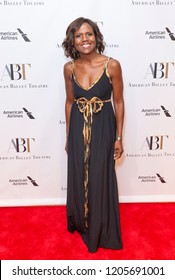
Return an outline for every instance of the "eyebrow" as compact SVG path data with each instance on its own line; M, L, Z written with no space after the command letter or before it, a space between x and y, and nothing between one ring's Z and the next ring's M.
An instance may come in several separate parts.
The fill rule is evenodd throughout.
M85 34L90 33L94 33L94 31L89 31L85 32ZM79 32L75 31L75 33L81 35L82 33L83 35L83 32ZM76 33L76 32L77 32L78 33Z

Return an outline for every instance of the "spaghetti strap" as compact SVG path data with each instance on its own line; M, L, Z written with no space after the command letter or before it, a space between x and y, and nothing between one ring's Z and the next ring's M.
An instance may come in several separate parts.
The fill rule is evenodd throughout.
M111 79L109 74L108 71L108 65L111 58L112 57L108 57L107 61L105 63L104 71L105 71L107 76L109 79L109 80L111 84Z
M73 76L74 74L74 60L71 60L70 62L71 66L71 70Z
M110 57L108 57L105 63L104 68L106 70L110 59L112 58Z

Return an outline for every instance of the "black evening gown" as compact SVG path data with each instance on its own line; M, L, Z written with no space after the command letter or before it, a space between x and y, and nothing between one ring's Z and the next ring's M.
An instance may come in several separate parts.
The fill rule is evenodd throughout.
M119 212L117 182L115 170L114 153L114 143L116 132L116 124L115 117L112 105L110 101L112 92L112 86L109 78L107 74L107 61L101 75L97 81L88 89L83 88L78 82L73 71L72 76L72 83L75 101L72 106L71 111L68 144L67 201L67 213L68 231L73 233L76 229L81 235L83 240L87 247L89 252L96 252L98 248L121 249L122 247ZM83 130L84 124L84 118L88 118L80 110L83 106L87 111L87 100L90 101L95 97L97 101L96 104L92 102L89 111L93 110L95 106L99 108L99 102L104 101L101 109L97 112L92 112L91 128L90 135L90 142L85 149ZM88 182L85 188L85 176ZM78 103L79 97L82 100ZM88 156L85 155L88 150Z

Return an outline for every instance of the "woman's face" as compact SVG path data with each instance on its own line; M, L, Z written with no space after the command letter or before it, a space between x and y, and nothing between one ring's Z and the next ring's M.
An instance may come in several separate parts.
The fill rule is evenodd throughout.
M92 28L89 24L85 22L81 26L76 32L75 30L74 37L74 46L77 51L79 51L80 54L89 54L95 51L96 49L96 40L94 32Z

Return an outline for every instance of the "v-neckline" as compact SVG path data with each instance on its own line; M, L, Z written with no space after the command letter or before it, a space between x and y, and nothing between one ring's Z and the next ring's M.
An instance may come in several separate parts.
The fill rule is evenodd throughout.
M80 84L77 79L74 71L74 63L72 60L72 73L74 80L79 87L87 91L88 91L96 85L103 75L105 73L107 65L110 59L110 57L108 57L105 62L104 65L103 70L99 76L89 87L85 87Z
M92 84L93 85L88 86L90 87L85 87L83 86L77 81L74 71L72 72L74 80L78 86L87 91L88 91L96 85L103 75L106 69L105 66L102 72L99 76Z

